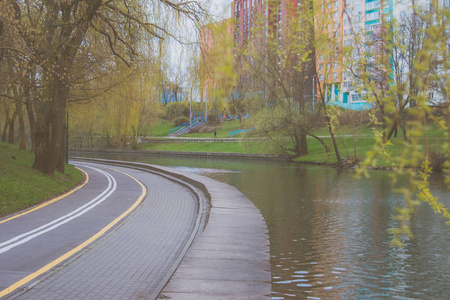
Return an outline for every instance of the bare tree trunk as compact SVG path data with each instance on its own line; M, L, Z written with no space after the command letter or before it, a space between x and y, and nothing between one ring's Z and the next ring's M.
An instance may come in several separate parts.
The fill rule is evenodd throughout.
M2 134L2 142L6 142L8 130L9 122L9 110L6 110L5 113L5 121Z
M17 104L16 109L18 113L19 129L19 146L21 150L25 150L26 148L25 129L25 125L23 115L22 104Z
M17 111L15 111L13 115L9 121L8 142L8 143L13 144L15 143L15 120L17 116Z
M307 137L306 132L297 128L296 130L295 128L295 156L297 157L305 155L308 153L307 142Z
M330 118L327 113L328 112L325 112L327 124L330 134L335 152L335 154L337 162L337 168L342 168L344 167L342 161L339 151L335 136L334 137L334 132L332 127ZM325 104L324 105L325 107Z
M326 106L325 101L322 101L322 106L324 110L325 118L326 118L327 126L329 130L332 141L333 147L334 149L337 162L337 168L343 168L342 158L341 158L336 140L331 122L331 120L328 114L328 112Z
M35 153L35 142L36 120L36 116L33 103L34 103L34 100L38 97L36 89L36 84L33 78L33 76L32 75L30 81L26 81L25 85L24 86L25 108L27 113L30 129L31 145L31 153Z
M318 140L322 145L325 148L326 152L330 152L331 151L328 145L319 137L315 135L310 132L308 132L308 136L309 135L314 138Z
M398 124L398 123L397 119L393 124L390 130L385 138L385 142L389 141L394 133L395 132L396 132Z
M403 110L400 115L400 120L399 124L402 130L403 136L403 138L405 141L409 139L407 137L406 126L405 117L405 113Z
M27 95L27 99L25 105L28 117L29 124L30 128L31 144L31 153L35 153L35 144L36 124L36 118L33 106L32 104L31 95Z

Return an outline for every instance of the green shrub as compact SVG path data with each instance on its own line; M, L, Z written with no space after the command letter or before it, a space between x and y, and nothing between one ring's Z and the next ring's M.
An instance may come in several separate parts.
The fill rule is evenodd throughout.
M188 118L189 114L189 102L187 101L184 101L180 102L174 102L168 103L165 107L165 118L169 120L173 120L176 118L180 117L184 117Z
M180 117L178 117L173 120L174 126L179 126L185 123L188 123L189 122L189 118L182 116Z

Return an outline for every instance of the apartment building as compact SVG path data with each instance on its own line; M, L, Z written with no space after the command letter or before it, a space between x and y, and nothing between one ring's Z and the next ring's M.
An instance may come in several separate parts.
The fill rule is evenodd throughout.
M321 34L335 41L333 45L334 52L324 55L317 51L316 56L316 73L313 77L315 81L315 92L321 87L325 92L325 102L335 102L349 108L359 109L369 107L355 87L356 81L348 67L346 59L342 54L344 48L348 46L356 46L355 43L363 44L371 39L370 62L374 65L386 56L383 51L382 39L377 39L394 19L400 21L407 16L412 13L412 4L426 8L432 6L432 0L315 0L314 5L316 38ZM236 46L240 46L250 41L254 42L255 36L252 36L258 15L264 16L265 22L263 28L265 40L257 41L263 48L267 41L267 35L274 35L279 41L280 48L283 40L283 33L287 28L287 19L298 16L290 11L297 11L303 0L232 0L232 20L234 20L234 38ZM437 0L438 5L442 7L449 7L450 0ZM379 77L384 70L372 68L373 77Z
M369 62L372 66L383 65L382 60L390 59L383 51L384 48L383 41L380 37L385 30L389 30L391 23L395 20L401 22L413 13L413 5L425 10L429 10L432 4L432 0L418 0L414 1L408 0L324 0L325 12L330 13L334 18L342 16L341 20L335 20L335 24L330 25L338 28L337 32L333 32L334 36L338 38L338 44L341 49L347 46L359 46L354 43L363 44L370 40L370 49L366 49L366 54L370 52ZM322 84L327 87L328 93L326 99L327 102L335 102L345 107L354 108L361 108L368 107L360 93L354 88L357 81L352 75L346 64L345 58L341 60L342 68L333 70L333 77L322 78ZM380 78L385 71L381 68L373 67L371 70L373 78ZM439 0L434 3L442 7L449 7L449 0ZM323 71L318 68L318 76L324 77ZM333 10L330 12L326 11L326 8Z

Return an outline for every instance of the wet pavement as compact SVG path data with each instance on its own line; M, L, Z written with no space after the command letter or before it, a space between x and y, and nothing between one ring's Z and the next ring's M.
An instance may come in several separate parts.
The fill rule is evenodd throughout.
M4 299L154 299L158 297L162 299L260 299L269 298L271 287L270 279L269 246L267 231L264 220L254 205L235 188L201 176L183 173L173 169L129 162L125 165L105 166L106 161L76 163L89 174L91 182L102 180L102 175L91 167L108 172L117 180L117 190L111 193L112 197L79 219L81 225L72 225L72 221L60 227L60 232L78 232L75 228L102 218L98 226L107 224L131 208L127 214L99 237L75 253L7 295ZM85 193L90 192L92 197L99 193L89 184L67 197L83 203L79 198L90 198ZM62 253L80 244L77 239L48 257L44 264L61 257ZM37 264L16 275L20 277L43 267ZM48 217L49 213L39 210L27 215L26 219L31 219L32 215ZM25 244L6 252L14 257ZM130 175L143 184L143 189L126 174ZM96 226L92 232L88 231L87 237L99 231ZM55 203L46 207L56 212ZM64 202L57 202L61 209L65 208ZM140 193L142 200L135 205ZM13 220L20 223L23 216ZM42 236L49 240L49 232ZM12 266L10 275L17 271ZM45 248L46 243L44 239L41 243ZM6 274L0 272L0 278Z

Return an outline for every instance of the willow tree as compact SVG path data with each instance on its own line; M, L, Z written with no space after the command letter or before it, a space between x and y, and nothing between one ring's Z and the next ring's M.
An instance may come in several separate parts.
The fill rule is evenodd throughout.
M101 137L106 141L108 147L119 148L129 145L133 148L137 148L138 136L144 136L148 128L160 113L158 92L159 78L158 54L155 46L159 42L153 41L135 40L133 47L141 49L140 53L135 54L132 62L129 66L116 56L105 55L103 50L105 46L100 34L90 34L79 53L74 68L76 75L73 79L72 84L73 88L69 96L69 104L70 142L77 147L94 147L94 141ZM95 61L91 62L89 57L95 57Z
M124 1L84 0L20 1L6 0L1 4L11 7L14 12L14 23L19 33L16 38L21 39L28 49L30 57L36 62L37 69L36 76L42 81L42 94L36 106L37 114L35 137L35 159L33 168L50 175L55 171L64 172L64 164L66 156L66 122L67 102L71 87L74 63L81 47L91 32L97 32L103 37L108 46L108 51L126 64L131 65L133 56L140 50L133 47L133 40L145 38L161 38L164 33L170 33L170 28L160 27L159 15L151 13L157 4L163 4L166 14L171 12L178 16L183 16L196 21L204 11L197 1L190 1L174 2L165 0L151 1L128 0Z
M228 19L217 21L212 20L200 29L200 50L198 71L199 84L202 101L207 102L211 110L215 112L215 116L222 114L226 108L226 105L235 109L232 93L235 82L235 73L234 66L235 58L233 54L233 44L232 25Z
M19 134L20 148L24 150L26 146L25 127L25 116L24 112L25 106L29 109L30 94L32 77L31 74L31 67L32 63L27 58L27 50L25 46L21 41L16 39L17 33L17 29L14 22L14 8L7 6L1 6L0 9L0 103L0 112L3 111L4 124L2 132L2 142L15 143L16 124L18 120L19 126Z

